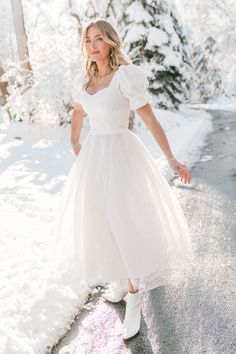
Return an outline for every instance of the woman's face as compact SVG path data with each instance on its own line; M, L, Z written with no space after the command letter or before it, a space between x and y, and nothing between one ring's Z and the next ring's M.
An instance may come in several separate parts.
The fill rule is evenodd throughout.
M103 61L108 57L111 46L102 39L99 29L94 26L93 26L88 29L87 34L85 40L85 48L88 56L89 56L92 61Z

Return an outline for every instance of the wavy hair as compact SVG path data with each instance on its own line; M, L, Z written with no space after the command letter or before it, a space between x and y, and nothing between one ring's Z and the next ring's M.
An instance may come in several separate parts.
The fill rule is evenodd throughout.
M123 42L119 36L117 31L113 25L108 21L104 19L97 19L90 22L83 28L80 45L81 52L86 59L85 65L86 75L84 84L84 88L86 88L92 78L98 74L98 70L97 63L89 58L86 52L85 47L85 41L89 28L94 26L100 31L102 39L107 43L111 45L109 53L109 65L111 70L115 70L122 64L126 65L132 63L132 61L123 51Z

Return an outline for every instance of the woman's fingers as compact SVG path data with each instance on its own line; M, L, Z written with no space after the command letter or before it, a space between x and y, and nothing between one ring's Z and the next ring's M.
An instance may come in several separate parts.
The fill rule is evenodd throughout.
M185 167L179 167L179 172L178 172L181 178L181 182L184 181L184 183L190 183L191 178L191 174L189 170L188 170L184 164Z
M185 183L190 183L191 177L191 172L187 170L187 171L184 172L185 178Z
M81 147L77 147L73 149L75 155L78 155L80 152Z
M183 170L181 173L181 181L184 181L186 184L186 174Z
M175 160L170 162L170 165L176 173L180 176L181 180L181 182L183 181L185 183L190 183L191 179L191 173L187 168L185 164L181 164L181 163Z

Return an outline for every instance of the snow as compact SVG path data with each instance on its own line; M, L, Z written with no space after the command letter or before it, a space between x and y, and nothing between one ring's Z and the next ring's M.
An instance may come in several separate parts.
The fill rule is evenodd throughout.
M0 172L0 199L1 233L0 244L1 256L0 277L1 281L0 296L0 329L1 333L0 348L0 354L43 354L65 334L73 323L75 317L82 309L88 297L89 293L98 291L92 286L86 287L81 284L75 284L67 271L48 270L50 266L47 262L46 255L56 216L60 206L62 188L71 167L75 159L70 146L70 129L59 127L47 127L36 124L32 125L21 123L10 124L5 121L0 121ZM190 168L198 160L207 135L212 129L211 116L202 110L194 110L182 104L180 111L174 112L159 110L154 111L166 134L175 157ZM140 137L156 160L168 180L174 176L174 172L169 168L166 159L149 131L145 128L142 119L137 116L134 132ZM88 127L84 126L81 133L81 144L88 131Z
M141 24L136 24L135 26L131 27L125 38L126 42L134 42L140 40L140 39L143 35L145 29L143 25Z
M58 273L47 275L47 268L45 272L45 256L55 214L58 207L60 194L59 190L72 161L68 151L63 166L63 173L60 174L61 157L64 152L61 143L59 130L64 134L63 130L54 128L56 139L51 136L52 131L47 127L47 132L36 126L22 126L18 123L10 125L1 122L0 132L1 146L0 152L1 168L0 184L1 188L1 201L0 205L1 225L1 270L0 274L1 282L0 298L1 308L1 328L0 351L3 354L19 353L23 354L44 353L48 343L55 343L72 322L76 308L82 306L88 294L87 289L75 285L71 286L70 274Z
M180 45L180 40L176 33L174 32L173 31L171 38L172 45L176 47L176 46Z
M196 110L192 109L187 105L181 104L178 112L173 112L157 109L155 113L156 118L160 123L166 133L170 147L176 159L180 162L185 164L189 168L193 167L196 161L198 161L200 157L202 147L205 143L206 136L212 131L212 126L211 115L202 110ZM140 117L139 122L140 128L137 123L135 131L139 136L156 159L158 164L160 165L163 173L168 180L173 179L174 173L170 168L162 151L149 131L143 128L143 124Z
M147 48L151 48L150 49L154 46L160 46L164 44L168 43L168 38L165 32L157 28L153 27L149 29L148 35L148 39Z
M142 23L152 21L152 17L144 8L140 2L136 1L133 1L128 7L127 6L126 13L129 17L131 22Z
M230 97L230 98L222 96L216 100L209 100L209 102L207 103L197 103L189 105L190 107L195 108L222 110L229 111L236 111L236 96Z
M191 47L189 46L187 34L182 24L182 22L177 10L172 1L165 2L161 1L152 1L144 2L136 0L129 5L126 10L124 4L124 16L119 21L122 37L127 45L126 50L130 57L137 62L142 63L142 66L146 68L150 82L150 91L156 94L158 108L177 109L179 100L183 100L190 96L189 84L192 79L192 68L189 64L190 52ZM156 89L156 82L159 82L159 90ZM172 82L165 78L170 77ZM165 70L165 75L162 74Z
M166 31L168 33L172 35L174 32L173 21L172 23L170 16L166 14L162 14L160 17L160 23L162 26Z
M211 0L206 1L182 0L175 0L185 22L191 29L191 34L189 37L190 42L196 45L198 44L202 45L206 39L206 38L210 36L216 40L216 46L218 50L214 55L214 59L215 63L211 62L210 66L218 66L221 70L221 75L223 80L222 87L227 93L229 95L235 95L236 91L236 68L235 64L236 60L236 53L235 49L236 41L236 29L235 25L236 11L236 2L233 0L223 0L219 1Z
M180 58L178 58L176 53L170 52L165 58L163 62L164 65L168 67L169 66L174 66L178 68L180 68L181 62Z
M207 162L213 159L213 156L208 154L207 155L203 155L199 161L203 162Z

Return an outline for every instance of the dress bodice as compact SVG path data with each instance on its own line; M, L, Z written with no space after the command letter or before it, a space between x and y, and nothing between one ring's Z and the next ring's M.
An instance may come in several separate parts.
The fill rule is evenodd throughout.
M96 134L108 134L128 130L130 110L136 110L149 102L150 96L148 89L149 82L143 69L135 64L129 64L127 65L120 65L116 72L114 74L109 85L93 94L89 94L82 86L80 76L79 74L74 77L72 88L72 96L74 103L78 103L81 104L84 110L88 115L90 124L90 132Z

